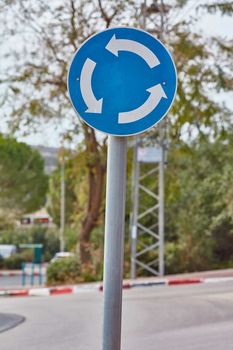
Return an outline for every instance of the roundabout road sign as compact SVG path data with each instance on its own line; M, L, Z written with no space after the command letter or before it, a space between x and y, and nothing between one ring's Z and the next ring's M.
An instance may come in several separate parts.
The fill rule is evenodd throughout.
M177 81L175 66L171 56L162 43L146 32L133 28L111 28L90 37L76 52L71 64L68 76L68 87L70 98L75 109L81 118L90 126L105 133L118 136L128 136L143 132L158 123L167 113L175 97Z

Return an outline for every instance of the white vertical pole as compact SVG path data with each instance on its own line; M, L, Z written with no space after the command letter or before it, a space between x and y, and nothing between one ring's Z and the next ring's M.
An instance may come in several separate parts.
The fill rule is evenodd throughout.
M107 175L106 205L105 228L104 270L104 313L103 336L103 350L120 350L121 346L121 325L122 303L122 289L123 269L124 247L125 206L126 180L127 141L127 138L113 136L109 136L108 152Z
M139 162L137 158L138 148L139 138L137 135L135 138L135 142L133 150L133 166L132 187L132 217L130 229L131 239L131 270L130 275L131 279L135 279L136 277L136 264L137 242L137 218L138 214L139 194Z
M64 154L62 154L61 163L61 186L60 211L60 250L61 252L64 251L64 239L65 221L65 163Z

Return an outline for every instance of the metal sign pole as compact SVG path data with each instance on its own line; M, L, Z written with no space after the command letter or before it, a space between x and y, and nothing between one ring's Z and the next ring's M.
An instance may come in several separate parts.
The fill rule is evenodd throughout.
M166 115L173 102L175 96L177 83L176 69L171 56L163 44L150 34L135 28L120 27L122 28L109 28L87 39L78 49L71 63L68 76L68 88L71 101L80 118L89 126L104 133L117 136L109 136L107 184L105 238L104 277L104 315L103 350L120 350L121 342L121 320L123 263L126 175L126 164L127 136L139 134L151 128ZM131 52L133 63L131 68L131 59L126 61L122 58L124 54L118 56L118 52ZM141 65L143 63L147 69L147 75ZM143 227L144 231L150 231L155 236L151 230ZM127 88L129 95L124 92ZM143 5L145 10L146 0ZM144 252L149 251L145 247Z
M163 128L163 124L159 126L160 141L160 145L162 152L162 158L159 164L159 274L160 276L164 276L165 271L164 264L164 229L165 225L164 210L164 168L165 156L164 141Z
M120 350L121 346L121 321L122 299L123 258L124 256L124 236L125 214L126 173L127 145L127 138L123 137L109 136L108 154L107 175L106 206L105 231L104 273L104 313L103 336L103 350Z

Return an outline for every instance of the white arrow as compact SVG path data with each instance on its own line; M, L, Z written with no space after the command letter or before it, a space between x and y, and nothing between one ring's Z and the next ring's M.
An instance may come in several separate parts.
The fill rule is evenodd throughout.
M85 103L88 108L85 112L88 113L102 113L102 109L103 97L99 100L96 99L92 89L91 80L92 82L92 75L96 65L96 62L92 61L91 59L87 58L84 64L81 72L80 81L80 87L82 96Z
M117 39L115 35L113 35L113 36L110 40L106 46L106 49L112 53L116 56L118 56L118 52L121 51L129 51L134 53L138 55L143 59L144 59L151 69L152 68L153 68L161 63L153 52L141 43L132 40L122 39Z
M126 112L119 113L118 117L118 121L120 124L133 122L139 120L143 118L152 112L157 106L162 98L167 98L167 97L161 85L159 84L158 84L154 86L146 90L146 91L150 92L150 95L143 105L133 110Z

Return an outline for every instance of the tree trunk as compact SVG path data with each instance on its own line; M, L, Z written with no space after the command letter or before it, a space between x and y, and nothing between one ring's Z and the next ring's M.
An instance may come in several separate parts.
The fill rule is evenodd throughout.
M96 226L99 218L102 201L103 190L105 174L106 170L105 149L98 144L95 134L94 130L86 126L84 126L85 141L86 145L87 158L88 180L88 200L85 217L82 222L82 226L80 234L80 240L79 244L81 265L85 269L85 266L90 266L91 262L90 238L92 229Z

